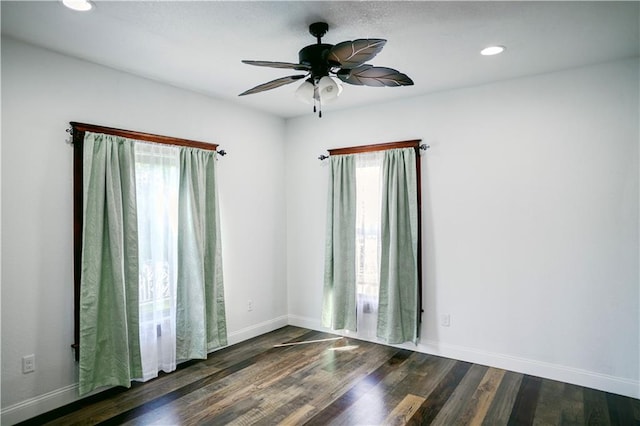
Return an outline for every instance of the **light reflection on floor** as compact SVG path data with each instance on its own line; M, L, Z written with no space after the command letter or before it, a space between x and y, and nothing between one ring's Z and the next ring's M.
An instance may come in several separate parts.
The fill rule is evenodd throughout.
M356 349L360 346L357 345L347 345L345 346L331 347L326 350L330 351L348 351Z

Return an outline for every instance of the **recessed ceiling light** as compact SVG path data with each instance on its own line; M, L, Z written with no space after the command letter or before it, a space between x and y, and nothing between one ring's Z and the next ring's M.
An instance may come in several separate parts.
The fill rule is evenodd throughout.
M62 3L67 7L73 10L78 11L87 11L91 10L93 6L91 2L87 0L62 0Z
M505 46L500 46L496 45L498 46L490 46L483 49L480 53L485 56L487 56L496 55L501 53L505 50Z

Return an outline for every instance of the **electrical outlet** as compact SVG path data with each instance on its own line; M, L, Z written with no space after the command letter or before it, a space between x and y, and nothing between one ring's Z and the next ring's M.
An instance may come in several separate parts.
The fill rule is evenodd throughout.
M450 327L450 314L442 314L441 317L441 326L446 327Z
M30 373L35 371L35 355L31 354L32 355L27 355L22 358L22 373L25 374Z
M249 312L253 310L253 304L252 300L248 300L247 303L247 311L249 311Z

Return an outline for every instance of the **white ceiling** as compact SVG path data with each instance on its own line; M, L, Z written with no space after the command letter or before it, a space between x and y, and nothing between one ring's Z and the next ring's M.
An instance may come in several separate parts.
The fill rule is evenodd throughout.
M340 99L323 109L328 113L333 110L415 96L440 90L463 87L640 55L640 2L453 2L407 1L345 2L337 1L253 2L223 1L98 1L92 11L85 13L71 11L55 1L1 1L2 34L86 60L286 117L310 114L310 107L296 100L293 94L299 83L244 97L236 96L244 90L273 79L298 73L290 70L258 67L241 64L242 59L296 62L298 49L316 41L308 32L309 23L326 21L330 28L322 42L332 44L358 38L383 38L388 40L384 50L369 63L394 68L409 75L415 82L414 86L391 88L366 87L346 85ZM482 57L479 49L494 44L507 46L506 53L493 57Z

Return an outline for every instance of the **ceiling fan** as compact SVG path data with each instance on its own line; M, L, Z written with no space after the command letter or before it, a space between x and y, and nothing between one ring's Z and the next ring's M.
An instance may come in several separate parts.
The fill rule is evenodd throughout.
M392 87L414 85L413 81L405 74L391 68L374 66L364 63L375 57L382 49L387 41L383 39L358 39L350 41L345 41L334 45L322 43L321 39L328 30L328 24L324 22L318 22L309 25L309 33L317 38L317 43L302 48L298 54L300 63L245 60L241 62L252 65L288 69L305 72L305 74L292 75L280 78L261 84L242 93L238 96L253 94L276 88L302 79L306 79L296 92L296 96L304 102L313 103L315 112L317 107L321 118L321 104L334 100L342 92L342 87L339 82L355 85L378 87L388 86Z

